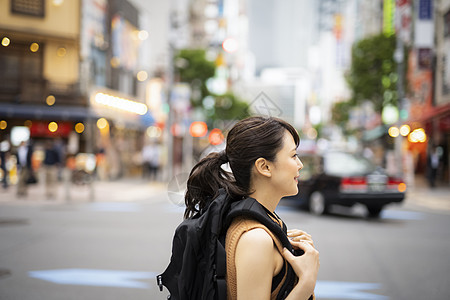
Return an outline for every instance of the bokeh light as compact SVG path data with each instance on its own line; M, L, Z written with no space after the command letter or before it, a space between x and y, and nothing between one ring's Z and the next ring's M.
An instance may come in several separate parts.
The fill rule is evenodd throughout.
M408 141L412 143L422 143L426 142L427 138L427 136L424 129L423 128L419 128L414 130L408 135Z
M97 120L97 127L101 130L107 128L109 126L108 122L105 118L101 118Z
M48 125L48 127L49 131L53 133L57 131L58 129L58 124L55 122L50 122Z
M145 71L139 71L137 74L137 79L140 81L145 81L148 77L148 73Z
M207 125L205 122L199 121L195 121L197 122L192 122L189 129L191 136L196 137L204 137L207 133L208 130Z
M162 132L161 128L160 128L157 126L149 126L146 131L147 136L150 138L159 138L161 136Z
M75 126L75 131L80 134L80 133L84 132L85 128L84 124L82 123L77 123Z
M2 46L6 47L10 45L10 39L8 37L4 37L2 40Z
M410 126L405 124L406 125L402 125L400 128L400 134L403 136L407 136L410 132Z
M389 128L388 132L389 136L394 137L394 138L399 136L400 132L398 128L394 126L393 126Z
M149 34L148 33L146 30L140 30L138 34L138 38L142 41L146 40L147 39Z
M37 52L39 49L39 44L34 42L30 45L30 51L35 52Z
M222 44L223 49L227 52L230 53L236 52L237 51L239 46L237 40L236 40L232 38L226 38Z
M223 143L224 141L224 137L221 130L217 128L213 128L215 129L212 129L209 135L209 141L211 145L219 145Z
M51 106L55 104L56 100L54 96L52 95L48 95L50 96L47 96L46 100L46 104L49 106Z
M95 102L109 107L126 111L142 115L146 114L149 108L143 103L138 102L126 99L103 93L97 93L95 96Z
M59 47L57 50L57 56L62 57L64 57L66 55L67 51L65 47Z

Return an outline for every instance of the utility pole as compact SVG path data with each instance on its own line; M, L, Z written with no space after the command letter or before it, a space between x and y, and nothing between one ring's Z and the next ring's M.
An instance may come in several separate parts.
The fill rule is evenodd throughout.
M398 74L397 83L397 108L399 113L399 117L397 123L397 128L400 128L402 125L402 120L400 116L400 113L403 107L404 97L404 46L401 34L400 33L401 27L398 25L396 35L396 48L394 54L394 59L397 64L397 76ZM403 176L403 165L402 148L403 136L399 134L395 139L394 147L397 173L398 176ZM396 10L395 18L397 19L395 24L400 24L400 13Z
M165 132L167 139L168 152L167 165L167 180L171 180L174 176L173 163L173 149L174 145L173 140L173 136L171 131L174 120L174 114L172 104L172 95L174 83L174 65L173 61L175 45L175 40L176 25L174 6L175 2L171 0L171 5L169 11L169 28L168 53L167 76L167 103L169 108L168 117L167 123L165 127Z

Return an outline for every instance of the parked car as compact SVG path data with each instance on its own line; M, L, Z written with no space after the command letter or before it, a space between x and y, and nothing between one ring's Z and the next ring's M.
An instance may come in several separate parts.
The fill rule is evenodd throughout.
M304 155L300 154L300 158L304 165L303 169L300 172L300 176L298 184L299 191L296 196L286 197L299 201L300 204L308 208L312 214L321 215L327 213L331 205L338 205L350 207L357 203L361 203L367 207L368 212L370 217L378 217L385 205L395 202L401 202L405 199L406 186L404 182L401 178L393 177L387 175L384 169L377 167L368 160L361 156L350 153L337 151L330 151L321 155Z

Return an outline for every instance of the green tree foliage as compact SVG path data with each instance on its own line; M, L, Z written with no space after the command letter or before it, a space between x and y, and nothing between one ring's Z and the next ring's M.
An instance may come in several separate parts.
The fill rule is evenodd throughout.
M332 112L331 110L332 115L332 119L335 124L342 128L345 128L347 123L349 119L349 111L353 105L349 102L336 102L332 107Z
M392 36L388 37L382 34L371 37L361 40L354 44L352 50L352 61L351 68L347 76L348 83L353 92L353 96L350 102L353 105L359 105L364 101L368 100L373 102L376 111L381 113L383 106L388 104L397 105L398 98L397 91L397 82L398 78L397 69L397 65L394 59L394 53L396 46L396 37Z
M210 78L214 76L216 68L215 63L206 59L206 51L203 49L181 49L175 58L175 68L181 82L185 82L195 86L195 85L199 85L200 91L199 99L202 99L209 94L206 85L206 81ZM198 106L202 103L197 101L192 101L194 106Z
M338 102L334 103L331 110L332 118L333 123L342 129L343 134L347 136L356 134L355 133L355 129L350 129L348 125L349 120L350 112L355 106L351 101L346 101L342 102Z
M214 120L225 120L242 119L249 116L249 104L239 99L232 93L227 93L220 96L215 96L215 100L214 113L211 118Z
M200 92L191 99L191 104L196 108L201 108L204 112L205 116L211 121L220 120L232 120L246 118L249 114L249 105L245 102L237 98L233 93L229 92L223 95L215 95L208 91L206 85L207 79L214 77L216 70L215 63L206 59L206 52L202 49L184 49L179 51L175 58L174 63L179 80L190 84L193 90L197 89ZM203 105L203 99L210 95L214 100L214 106L205 108Z

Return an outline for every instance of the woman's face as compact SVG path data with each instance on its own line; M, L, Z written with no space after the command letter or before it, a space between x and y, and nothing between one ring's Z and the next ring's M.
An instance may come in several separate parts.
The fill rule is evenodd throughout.
M271 163L273 168L272 173L272 181L274 185L274 188L282 194L282 197L287 196L296 195L298 191L297 182L298 184L299 171L304 167L297 155L295 142L291 134L287 131L285 131L283 141L283 145L281 149L276 155L275 161Z

